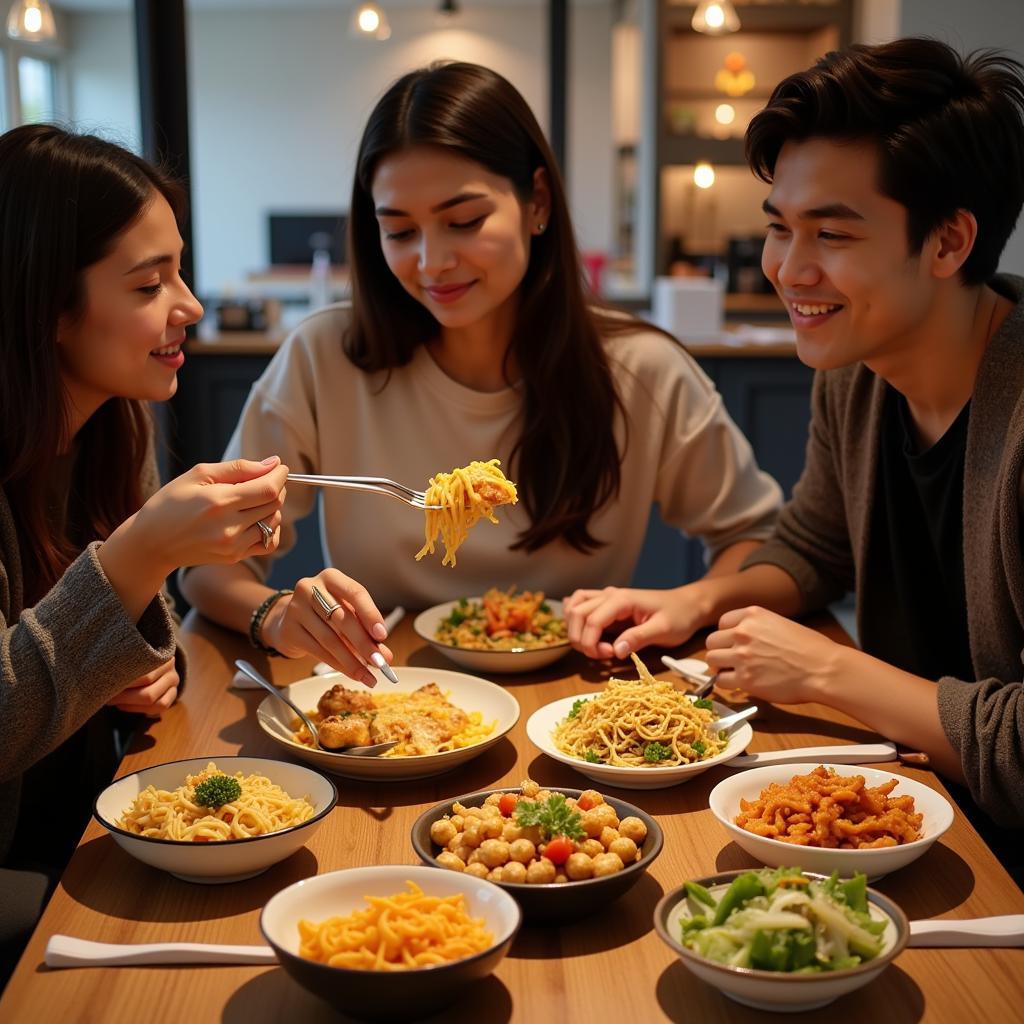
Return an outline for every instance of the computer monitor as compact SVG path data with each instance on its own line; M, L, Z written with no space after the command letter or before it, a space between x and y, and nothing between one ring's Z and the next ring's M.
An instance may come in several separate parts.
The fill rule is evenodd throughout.
M316 249L326 249L330 254L332 264L343 265L346 261L346 246L347 214L340 211L315 213L272 213L268 214L269 236L269 256L271 265L311 264Z

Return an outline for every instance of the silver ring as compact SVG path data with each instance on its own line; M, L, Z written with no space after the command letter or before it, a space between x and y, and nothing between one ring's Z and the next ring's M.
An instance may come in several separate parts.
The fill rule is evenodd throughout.
M257 520L255 524L259 529L262 535L263 548L269 550L273 541L274 531L265 523L261 520Z
M323 613L323 617L325 622L329 620L331 615L337 610L342 607L341 603L337 602L332 605L321 591L314 585L312 588L312 594L316 605L320 608Z

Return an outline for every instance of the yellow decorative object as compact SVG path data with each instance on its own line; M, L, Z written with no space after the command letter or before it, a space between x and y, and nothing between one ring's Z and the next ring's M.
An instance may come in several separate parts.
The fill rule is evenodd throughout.
M742 96L751 91L756 83L755 76L746 65L746 59L741 53L733 51L727 55L724 62L724 66L717 71L715 77L715 88L732 97Z

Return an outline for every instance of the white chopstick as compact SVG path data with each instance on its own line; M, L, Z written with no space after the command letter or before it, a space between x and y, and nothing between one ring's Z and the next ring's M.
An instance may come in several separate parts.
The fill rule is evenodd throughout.
M53 968L130 965L169 964L277 964L277 958L272 948L265 945L234 945L175 942L132 944L115 944L91 941L60 934L50 936L43 958L47 966Z

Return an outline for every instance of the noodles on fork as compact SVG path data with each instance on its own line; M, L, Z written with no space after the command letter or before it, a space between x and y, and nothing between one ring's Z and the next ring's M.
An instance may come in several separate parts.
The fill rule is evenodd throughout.
M516 486L501 473L499 460L493 459L487 462L473 461L468 467L454 469L451 473L439 473L432 477L426 490L425 504L441 506L439 510L427 509L425 523L425 543L416 556L416 561L434 552L436 539L440 533L445 549L442 565L456 566L456 551L466 539L469 530L482 518L498 523L493 511L496 506L517 503Z

